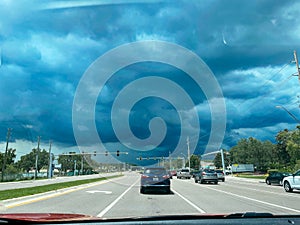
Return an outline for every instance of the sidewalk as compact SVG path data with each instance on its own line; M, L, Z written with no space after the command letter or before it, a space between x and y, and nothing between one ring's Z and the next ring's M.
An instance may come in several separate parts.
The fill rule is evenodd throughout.
M245 181L255 183L265 183L265 179L248 178L239 177L230 175L229 175L228 174L225 178L225 179L241 181Z

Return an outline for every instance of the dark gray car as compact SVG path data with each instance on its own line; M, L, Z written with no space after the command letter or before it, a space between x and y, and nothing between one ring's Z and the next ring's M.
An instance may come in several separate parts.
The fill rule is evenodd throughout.
M218 184L218 179L217 172L215 170L207 169L201 169L196 175L195 173L194 181L195 179L195 183L207 183L212 182L210 183Z

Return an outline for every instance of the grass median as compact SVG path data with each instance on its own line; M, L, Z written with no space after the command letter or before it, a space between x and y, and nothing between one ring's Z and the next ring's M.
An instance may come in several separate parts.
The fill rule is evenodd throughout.
M32 195L46 192L65 188L81 185L100 181L119 177L124 175L116 175L114 176L97 178L80 180L64 182L60 183L52 184L27 188L20 188L16 189L4 190L0 191L0 200L3 200L15 198Z

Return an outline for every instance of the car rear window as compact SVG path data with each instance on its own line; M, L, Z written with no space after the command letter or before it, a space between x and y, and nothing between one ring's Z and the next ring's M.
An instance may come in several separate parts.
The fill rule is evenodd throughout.
M167 173L165 169L157 168L149 168L151 169L146 169L144 173L147 174L166 174Z

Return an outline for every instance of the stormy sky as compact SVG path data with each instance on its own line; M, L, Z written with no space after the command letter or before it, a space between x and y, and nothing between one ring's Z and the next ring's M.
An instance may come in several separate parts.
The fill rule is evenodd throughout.
M121 155L121 160L133 161L140 156L146 157L167 156L170 152L177 156L188 154L186 140L188 136L191 151L200 154L221 148L228 149L241 138L253 137L274 142L275 133L283 129L294 129L297 123L280 105L299 118L299 80L293 74L297 72L292 52L300 49L300 21L299 17L300 3L296 1L242 1L238 0L218 1L103 1L53 1L5 0L0 2L0 47L1 53L0 82L0 152L4 151L7 128L13 128L9 145L16 148L19 156L28 152L37 145L37 136L41 136L41 147L47 149L49 140L53 141L53 149L56 154L71 151L102 152L106 150L113 154L117 150L130 153ZM198 71L199 81L188 73L197 67L191 58L184 58L179 49L194 57L198 57L202 69ZM104 80L105 70L136 56L146 59L130 63L116 69ZM169 60L183 66L186 70L160 59ZM224 132L212 132L215 125L220 131L224 122ZM161 45L166 47L166 51L156 49ZM127 97L118 98L123 94L128 90ZM141 47L131 43L144 43ZM97 133L93 134L92 127Z

